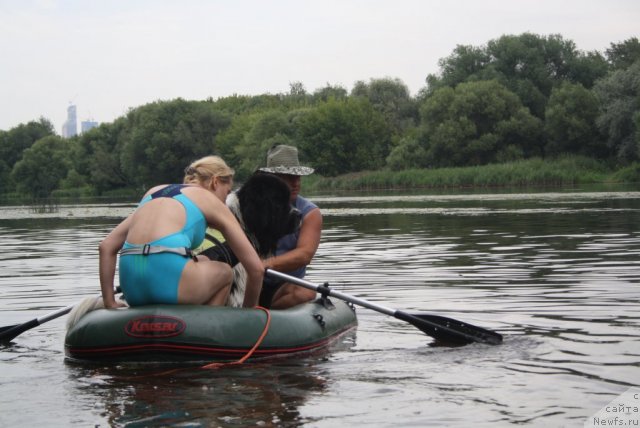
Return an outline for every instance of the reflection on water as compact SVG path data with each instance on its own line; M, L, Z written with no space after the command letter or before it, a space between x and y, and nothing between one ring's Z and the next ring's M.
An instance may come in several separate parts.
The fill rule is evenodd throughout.
M173 376L152 376L156 367L84 367L62 363L63 320L56 320L21 335L12 345L0 347L0 408L14 410L0 414L0 426L44 424L56 419L61 425L162 426L351 426L490 426L512 424L536 426L581 426L589 416L631 386L640 385L640 315L640 192L626 192L338 197L315 197L325 214L323 241L309 273L309 279L388 307L439 314L496 330L506 336L503 346L472 345L459 348L429 348L430 339L411 325L363 308L358 310L359 331L328 352L296 359L214 371L190 369ZM29 214L19 208L0 208L0 317L5 325L25 321L97 293L97 242L133 205L61 206L58 216Z
M110 368L85 368L73 365L67 366L69 383L75 390L74 395L90 399L100 394L106 398L99 406L99 411L109 422L109 426L186 426L208 426L212 424L223 426L297 426L302 418L299 410L311 396L322 394L332 380L316 361L323 363L329 361L329 353L351 348L356 333L349 333L329 349L302 360L286 360L275 363L258 363L245 367L231 366L214 370L207 370L193 367L168 374L162 368L137 366Z

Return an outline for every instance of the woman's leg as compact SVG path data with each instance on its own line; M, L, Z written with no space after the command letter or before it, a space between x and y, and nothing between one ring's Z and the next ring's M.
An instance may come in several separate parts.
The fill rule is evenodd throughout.
M193 304L224 305L229 294L233 277L232 270L228 264L215 261L210 261L204 257L200 257L197 262L189 261L185 266L181 276L178 288L178 304Z

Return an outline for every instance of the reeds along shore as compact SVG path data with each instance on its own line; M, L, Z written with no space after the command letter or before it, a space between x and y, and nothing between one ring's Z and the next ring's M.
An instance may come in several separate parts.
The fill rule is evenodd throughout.
M354 173L336 177L310 176L304 186L305 190L371 190L375 189L460 188L555 186L600 183L640 183L640 163L619 169L615 169L600 161L578 156L570 156L553 160L545 160L538 158L505 163L471 167L428 169L412 169L397 171L384 170Z

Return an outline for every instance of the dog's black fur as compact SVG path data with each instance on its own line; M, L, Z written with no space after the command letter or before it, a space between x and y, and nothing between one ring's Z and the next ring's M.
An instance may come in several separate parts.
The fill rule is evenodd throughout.
M276 176L268 173L255 172L243 185L238 191L237 195L241 217L240 222L244 223L245 231L256 251L263 258L267 257L275 252L278 240L288 234L295 232L301 223L301 214L290 205L290 191L288 185L282 180ZM226 243L217 243L214 247L208 249L201 253L212 260L227 262L232 266L237 264L238 260ZM207 239L213 239L209 235Z
M249 179L237 192L237 207L230 207L244 228L245 233L261 258L266 258L275 253L278 240L284 236L295 232L300 226L302 217L299 211L290 205L290 191L288 185L282 180L276 176L268 173L256 172ZM216 244L201 253L210 259L227 263L233 267L240 262L226 242L221 243L208 233L206 238ZM274 281L269 278L265 278L260 296L260 305L268 308L277 289L282 285L282 281ZM244 291L244 280L243 275L235 272L229 301L239 304ZM239 280L242 284L235 282Z
M247 232L252 235L257 244L256 250L261 257L265 257L275 252L278 240L284 236L294 232L300 226L301 214L290 206L290 191L288 186L283 180L272 174L257 172L241 187L237 194L243 221Z

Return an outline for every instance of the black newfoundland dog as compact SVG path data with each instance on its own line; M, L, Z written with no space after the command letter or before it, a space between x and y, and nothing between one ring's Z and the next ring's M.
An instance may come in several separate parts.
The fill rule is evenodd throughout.
M227 200L227 205L235 215L261 259L274 255L278 240L284 236L293 233L299 228L301 221L301 213L290 205L290 191L288 185L282 180L276 176L268 173L256 172L245 182L237 192L230 194ZM231 307L241 305L244 294L245 273L236 257L220 235L208 230L206 238L205 250L199 253L213 260L222 261L234 267L234 282L228 303Z

